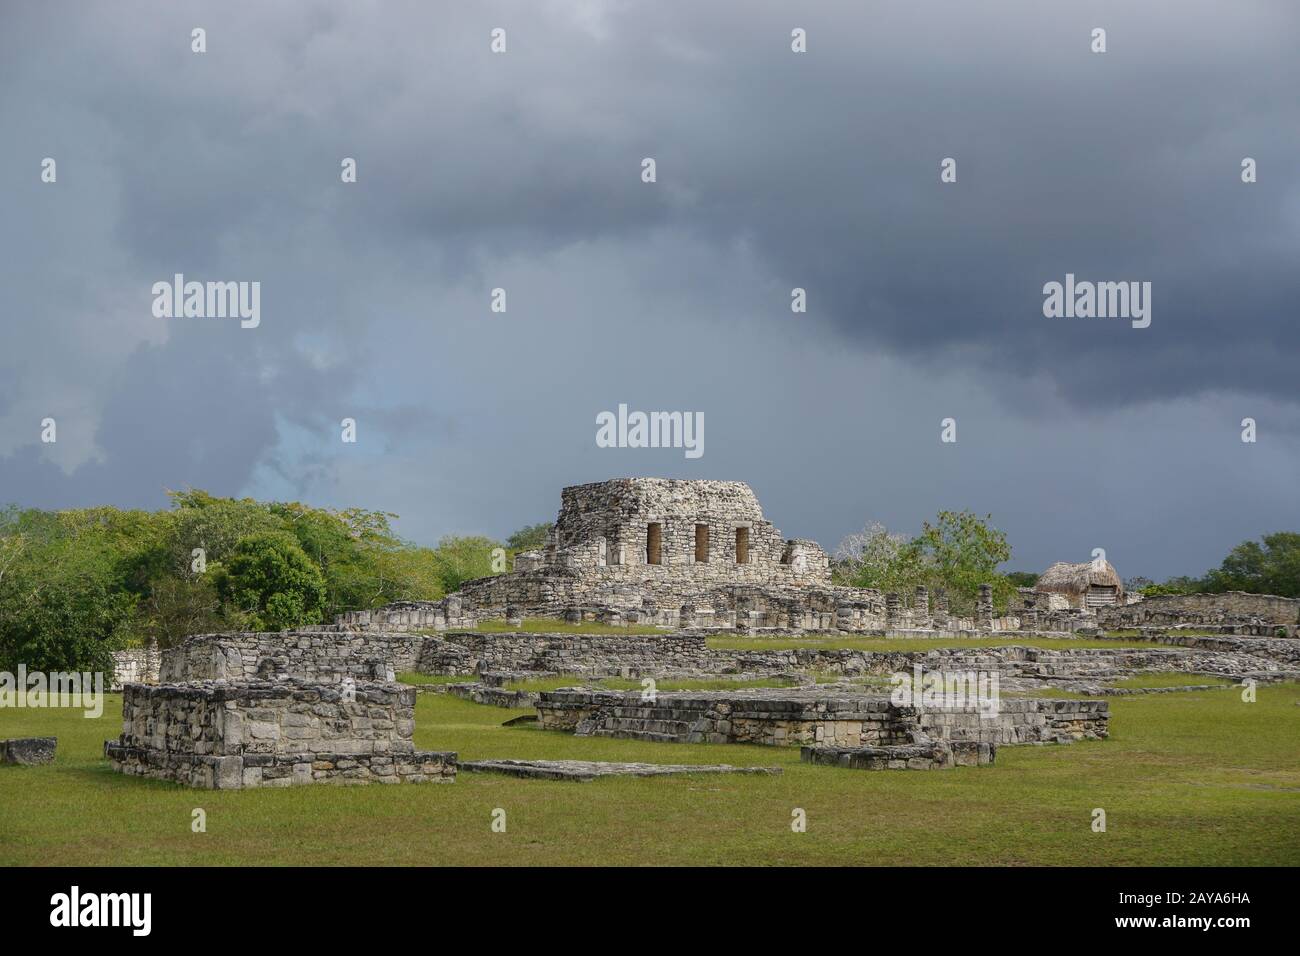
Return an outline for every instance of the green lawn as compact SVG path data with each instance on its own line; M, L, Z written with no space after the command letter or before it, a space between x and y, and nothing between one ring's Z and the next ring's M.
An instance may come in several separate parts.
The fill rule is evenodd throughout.
M963 649L1002 646L1025 646L1053 649L1105 648L1116 650L1116 641L1092 639L1016 637L945 638L941 639L861 637L830 635L822 637L806 637L786 636L763 638L720 635L706 638L708 647L723 650L775 650L801 648L820 649L849 649L877 652L911 652L950 648Z
M563 687L586 686L616 690L641 690L643 686L641 679L605 677L593 678L569 674L506 683L506 689L513 690L540 691L552 690ZM765 678L744 680L720 678L712 679L663 679L656 679L655 687L657 691L726 690L742 688L767 688L799 686L799 681L780 678Z
M85 720L75 711L0 709L0 736L58 734L58 761L48 768L0 767L0 864L887 864L1300 865L1300 684L1260 686L1257 703L1246 704L1232 691L1176 693L1112 699L1112 739L1065 746L1001 748L995 766L928 772L867 772L801 765L797 749L726 745L675 745L576 737L500 724L519 714L440 695L421 695L417 705L417 743L421 748L458 750L463 757L568 758L783 766L783 776L610 779L584 785L462 773L454 784L210 792L116 775L102 759L102 741L119 731L120 698L113 696L99 720ZM507 810L508 832L491 833L490 814L497 807ZM207 833L191 833L191 811L199 806L207 812ZM807 833L790 832L791 810L807 810ZM1107 810L1108 833L1091 832L1094 807Z
M535 618L524 618L519 626L509 625L503 619L481 621L473 628L450 628L452 632L459 631L483 633L550 633L604 635L630 635L669 634L671 630L643 625L616 626L594 622L586 622L579 624L569 624L560 619L539 617ZM445 637L446 631L428 630L420 633Z
M1195 637L1204 636L1224 636L1218 631L1177 628L1162 632L1174 635ZM1139 638L1144 637L1144 632L1137 629L1117 629L1104 631L1106 638L1117 639Z
M1227 686L1235 683L1229 679L1207 675L1177 672L1161 672L1155 673L1134 675L1108 683L1117 688L1154 688L1215 685Z

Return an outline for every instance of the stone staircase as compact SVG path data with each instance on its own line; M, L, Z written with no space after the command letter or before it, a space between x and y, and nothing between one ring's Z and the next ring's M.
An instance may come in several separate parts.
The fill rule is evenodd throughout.
M699 741L704 725L702 721L684 719L680 704L669 707L638 701L631 701L614 705L593 715L578 724L577 734L581 736L634 739L658 742L682 743Z

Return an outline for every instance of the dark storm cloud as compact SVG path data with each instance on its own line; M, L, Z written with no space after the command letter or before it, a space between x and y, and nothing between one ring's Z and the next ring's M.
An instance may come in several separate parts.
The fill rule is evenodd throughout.
M401 510L406 533L426 541L450 530L500 533L552 515L559 485L625 472L751 479L782 530L833 542L871 516L908 530L943 506L994 510L1031 566L1120 542L1147 573L1202 570L1240 539L1300 518L1283 481L1300 467L1296 256L1300 249L1300 64L1292 54L1300 13L1292 3L1133 3L667 4L578 1L517 4L376 3L8 5L0 15L0 111L5 212L0 238L5 350L0 355L0 502L159 504L164 486L283 496ZM593 415L622 401L644 408L700 408L708 418L705 459L596 450ZM264 323L256 330L151 317L148 288L178 271L192 278L262 281ZM1082 279L1152 281L1153 324L1042 317L1042 285L1070 272ZM1123 465L1102 509L1061 509L1096 494L1103 461ZM1245 414L1261 418L1261 454L1245 459L1236 424ZM938 418L961 414L960 449L936 447ZM510 317L488 317L487 290L508 287ZM356 417L363 440L347 449L336 438L341 417ZM58 446L38 445L36 422L59 418ZM60 160L56 187L35 180L44 155ZM1107 27L1110 53L1087 52L1091 27ZM790 287L808 289L809 314L791 317ZM509 53L488 53L488 30L508 29ZM341 157L358 158L359 183L339 184ZM791 27L808 29L809 54L789 52ZM1260 182L1239 182L1241 157L1259 160ZM939 184L939 160L957 158L958 183ZM188 52L193 26L208 29L208 53ZM658 184L639 183L642 157L658 160Z

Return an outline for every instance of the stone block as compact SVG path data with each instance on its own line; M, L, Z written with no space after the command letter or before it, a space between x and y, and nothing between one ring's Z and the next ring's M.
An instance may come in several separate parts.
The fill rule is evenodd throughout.
M57 737L34 737L30 738L13 738L0 740L0 763L27 765L37 765L48 764L54 761L57 745Z

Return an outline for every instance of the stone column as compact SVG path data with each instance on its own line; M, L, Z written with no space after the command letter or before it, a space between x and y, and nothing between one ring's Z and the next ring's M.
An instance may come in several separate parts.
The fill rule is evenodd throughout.
M914 607L914 615L915 621L918 625L929 621L930 617L930 605L928 588L922 585L918 585L915 590Z
M900 599L898 593L890 592L885 595L886 613L886 626L895 626L899 622L900 616Z
M936 589L935 602L934 618L936 626L942 627L950 625L950 615L947 595L946 590L940 589Z
M979 589L979 595L977 607L977 624L980 629L992 630L993 607L992 600L992 587L988 584L980 584Z

